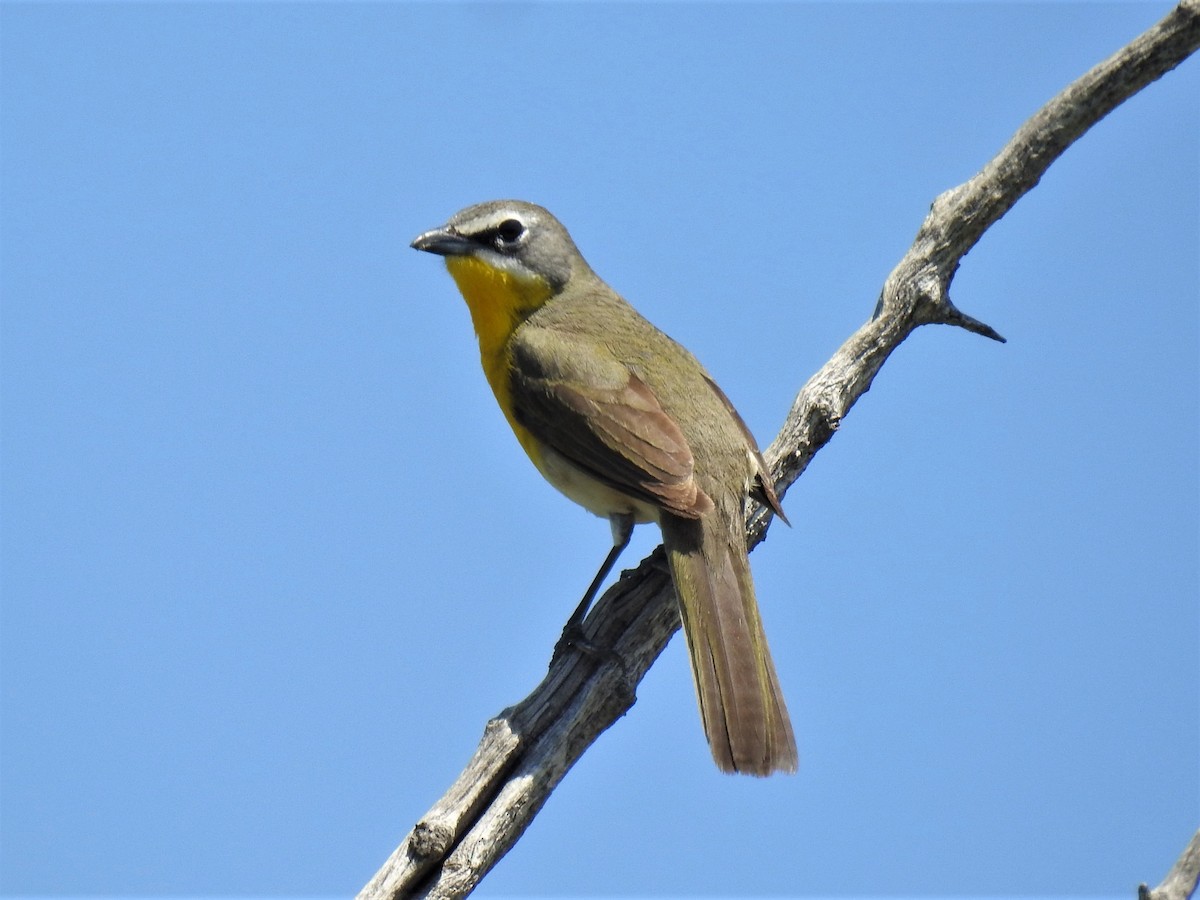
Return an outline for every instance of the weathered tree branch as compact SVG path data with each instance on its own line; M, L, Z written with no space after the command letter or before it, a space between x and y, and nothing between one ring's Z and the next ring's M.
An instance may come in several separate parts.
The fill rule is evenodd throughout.
M614 648L622 663L564 653L533 693L489 722L479 747L458 780L414 828L359 895L359 900L416 896L442 898L465 897L520 836L563 776L594 740L633 705L635 688L680 624L674 596L660 547L610 588L587 619L586 630L593 643ZM778 436L766 451L782 492L796 480L875 377L890 354L921 324L950 324L1001 341L994 329L960 312L949 300L949 286L962 258L991 226L1037 183L1050 164L1075 140L1132 94L1175 67L1200 45L1200 0L1186 0L1157 25L1076 81L1038 111L976 177L936 198L912 246L887 279L872 319L849 338L800 391ZM770 516L758 509L748 522L752 547L763 538Z
M1197 831L1169 873L1159 885L1151 891L1145 883L1138 887L1138 900L1190 900L1200 881L1200 831Z

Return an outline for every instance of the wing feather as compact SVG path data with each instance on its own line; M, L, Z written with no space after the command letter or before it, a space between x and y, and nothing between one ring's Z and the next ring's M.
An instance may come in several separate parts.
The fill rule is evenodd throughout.
M693 480L694 460L690 446L675 420L664 410L651 389L599 345L580 338L527 329L512 344L511 392L515 419L537 439L589 475L616 490L688 518L696 518L712 508L712 502Z

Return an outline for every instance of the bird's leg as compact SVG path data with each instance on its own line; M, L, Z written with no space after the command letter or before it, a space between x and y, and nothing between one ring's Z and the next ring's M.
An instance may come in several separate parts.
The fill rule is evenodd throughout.
M577 607L567 622L566 629L576 629L581 627L591 603L619 557L630 541L634 525L632 516L627 514L610 516L610 522L613 538L613 545Z
M590 605L619 557L630 541L634 526L634 520L632 514L612 514L609 519L613 537L613 544L597 573L590 584L581 601L569 618L555 647L551 662L556 661L568 646L573 646L590 655L605 655L612 652L593 644L585 639L582 626Z

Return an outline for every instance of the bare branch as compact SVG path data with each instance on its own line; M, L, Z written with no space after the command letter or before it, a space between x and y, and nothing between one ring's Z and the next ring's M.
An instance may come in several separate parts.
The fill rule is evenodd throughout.
M784 489L794 482L860 396L868 390L873 379L889 355L912 330L922 324L952 324L1003 342L995 330L958 310L950 300L949 287L961 261L985 232L1037 183L1051 164L1076 140L1126 99L1176 66L1200 47L1200 1L1185 0L1160 22L1060 92L1023 125L993 160L970 180L936 198L911 247L886 280L872 320L849 339L807 383L797 397L783 427L766 455L781 462L776 474Z
M530 696L489 722L479 748L453 786L418 823L359 896L359 900L416 896L440 898L464 897L517 840L560 780L591 743L633 705L635 688L679 625L675 599L660 547L606 593L586 621L587 635L595 644L614 648L622 663L565 653ZM951 324L997 340L1004 340L987 325L958 311L949 300L949 286L960 262L982 234L1036 184L1050 164L1074 141L1131 95L1179 64L1200 45L1200 0L1186 0L1157 25L1076 81L1038 111L976 177L937 197L910 250L887 279L873 318L849 338L800 391L778 436L766 452L783 491L797 479L817 451L825 445L892 352L914 329L925 324ZM760 508L748 521L752 547L764 537L770 516Z
M1200 831L1197 831L1171 870L1159 886L1152 890L1145 884L1140 885L1138 891L1138 900L1189 900L1195 891L1200 880Z

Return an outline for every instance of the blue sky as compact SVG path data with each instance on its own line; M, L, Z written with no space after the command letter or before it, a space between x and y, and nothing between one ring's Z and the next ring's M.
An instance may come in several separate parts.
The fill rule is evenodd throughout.
M0 257L3 453L0 636L0 890L7 894L346 895L358 889L461 769L488 719L539 682L560 627L608 546L608 528L546 487L519 451L483 380L466 310L438 260L407 248L412 237L474 201L508 196L538 201L559 214L598 273L706 363L766 445L803 382L864 319L936 194L972 176L1043 101L1166 13L1168 4L786 5L3 4L0 8ZM968 256L952 287L956 302L1010 339L1004 346L952 329L923 328L903 346L784 502L795 528L776 528L753 558L761 606L801 747L798 775L761 781L720 776L704 744L681 640L674 640L640 688L638 704L577 765L479 895L1123 895L1162 877L1199 823L1200 403L1200 65L1193 59L1100 122ZM624 561L629 567L658 540L645 526Z

